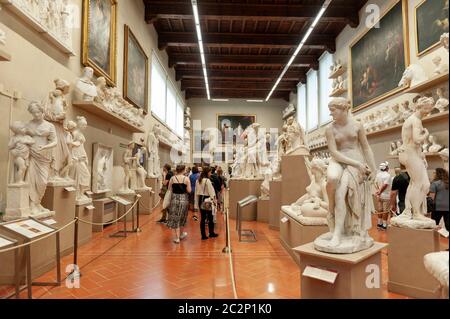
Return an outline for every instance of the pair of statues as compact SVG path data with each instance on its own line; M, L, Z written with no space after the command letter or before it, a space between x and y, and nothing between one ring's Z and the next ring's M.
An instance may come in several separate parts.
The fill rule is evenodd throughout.
M142 146L136 149L136 143L131 141L128 145L127 149L124 153L122 158L123 162L122 166L124 170L124 180L120 192L124 194L133 193L138 190L146 190L151 189L146 186L145 180L147 176L147 172L143 166L143 160L145 160L145 155L147 152L146 148Z

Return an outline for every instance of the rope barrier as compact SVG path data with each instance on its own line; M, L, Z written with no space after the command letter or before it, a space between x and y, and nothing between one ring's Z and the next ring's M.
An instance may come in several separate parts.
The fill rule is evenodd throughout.
M127 212L120 217L115 220L104 223L95 223L88 221L80 219L78 220L81 222L85 224L89 224L95 226L103 226L113 224L123 219L132 211L139 201L139 199L137 199Z

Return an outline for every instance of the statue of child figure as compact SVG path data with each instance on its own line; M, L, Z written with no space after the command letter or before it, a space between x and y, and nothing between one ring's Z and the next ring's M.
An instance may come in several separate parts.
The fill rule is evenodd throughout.
M27 130L25 125L23 122L17 121L12 124L10 128L14 135L11 139L8 146L10 152L13 157L14 169L14 184L25 184L25 178L29 162L30 148L35 142L33 138L26 134Z

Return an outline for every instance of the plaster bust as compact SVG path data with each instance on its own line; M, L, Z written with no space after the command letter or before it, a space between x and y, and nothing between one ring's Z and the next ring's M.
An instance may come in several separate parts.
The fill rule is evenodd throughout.
M432 60L435 67L434 71L434 75L440 75L445 74L449 72L449 67L447 63L443 63L442 58L439 56L435 56Z
M75 86L74 95L76 101L93 101L97 96L97 89L96 85L92 81L94 74L94 70L90 67L84 67L82 77L78 80Z

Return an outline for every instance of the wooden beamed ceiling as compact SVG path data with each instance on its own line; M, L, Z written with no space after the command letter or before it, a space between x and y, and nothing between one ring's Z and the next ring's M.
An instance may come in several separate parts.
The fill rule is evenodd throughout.
M198 5L209 81L212 98L265 99L308 28L320 9L323 1L311 0L199 0ZM190 0L143 0L145 5L145 21L154 25L158 35L158 45L160 50L166 50L169 57L169 67L175 67L177 81L181 80L182 90L186 91L186 98L206 98L206 93L192 8ZM348 25L353 28L359 26L359 11L368 0L333 0L331 4L297 57L273 94L273 98L289 99L290 92L295 91L298 82L306 82L306 72L311 68L317 70L319 64L318 60L325 51L332 53L336 50L336 37Z

